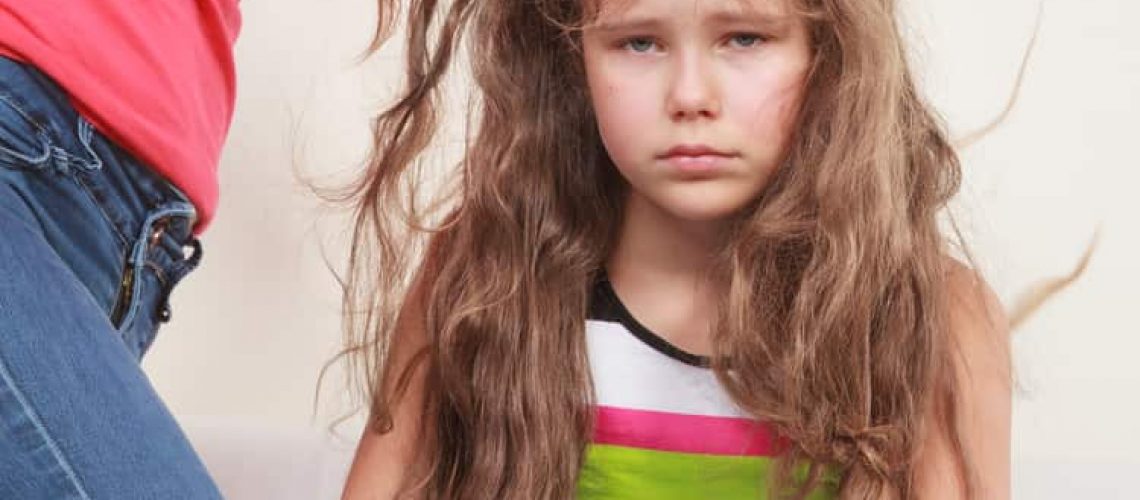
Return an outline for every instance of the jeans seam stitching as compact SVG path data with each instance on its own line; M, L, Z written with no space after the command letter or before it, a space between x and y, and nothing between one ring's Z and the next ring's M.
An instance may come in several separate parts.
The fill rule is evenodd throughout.
M92 144L95 132L94 126L80 115L76 128L77 135L81 144L89 155L91 157L86 160L79 158L80 167L89 170L99 170L103 168L103 160L96 152ZM77 154L72 156L78 157Z
M80 175L71 176L81 189L80 189L88 199L100 212L104 221L114 234L119 241L120 245L125 251L130 251L131 243L125 234L119 228L115 220L99 201L91 192L91 187L84 181Z
M37 157L26 155L18 151L0 145L0 152L25 162L34 167L39 167L51 157L53 142L46 132L44 126L38 121L29 115L21 104L16 102L16 98L11 94L0 90L0 100L14 111L29 125L35 130L35 137L45 150Z
M38 415L15 382L2 358L0 361L0 376L12 391L14 396L24 412L25 416L30 419L37 432L44 441L53 456L76 491L83 499L90 500L89 496L71 465L64 456L58 445L40 419Z
M156 263L151 261L152 260L148 260L144 263L146 267L151 270L152 274L158 281L164 289L168 284L166 274L162 267Z

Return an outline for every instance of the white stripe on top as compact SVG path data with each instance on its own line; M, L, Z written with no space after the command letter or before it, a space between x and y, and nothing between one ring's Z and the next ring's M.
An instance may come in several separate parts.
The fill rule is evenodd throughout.
M728 417L747 417L727 395L710 369L690 365L670 357L649 346L631 333L622 323L589 319L586 323L587 345L597 404L602 406L683 414Z

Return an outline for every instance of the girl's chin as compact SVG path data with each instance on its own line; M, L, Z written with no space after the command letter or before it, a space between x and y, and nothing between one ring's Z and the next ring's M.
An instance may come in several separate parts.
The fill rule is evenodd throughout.
M697 223L720 224L728 222L739 215L748 205L747 200L741 200L738 204L726 199L718 200L702 200L685 203L672 203L663 207L672 217L683 221Z

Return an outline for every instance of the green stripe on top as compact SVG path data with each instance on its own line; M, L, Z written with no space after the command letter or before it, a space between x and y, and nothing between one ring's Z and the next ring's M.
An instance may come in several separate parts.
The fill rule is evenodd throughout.
M616 500L639 499L669 500L696 499L768 499L768 482L773 461L769 457L710 455L671 452L606 445L590 444L579 480L577 498L583 500ZM807 498L814 500L835 499L834 481L828 481Z

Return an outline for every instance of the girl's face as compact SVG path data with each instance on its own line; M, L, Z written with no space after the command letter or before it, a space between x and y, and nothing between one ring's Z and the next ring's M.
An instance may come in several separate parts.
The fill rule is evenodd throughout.
M811 59L807 29L802 21L788 14L782 0L601 0L598 21L583 32L582 41L588 82L602 140L613 162L634 189L632 193L678 219L697 222L724 221L757 197L783 159Z

